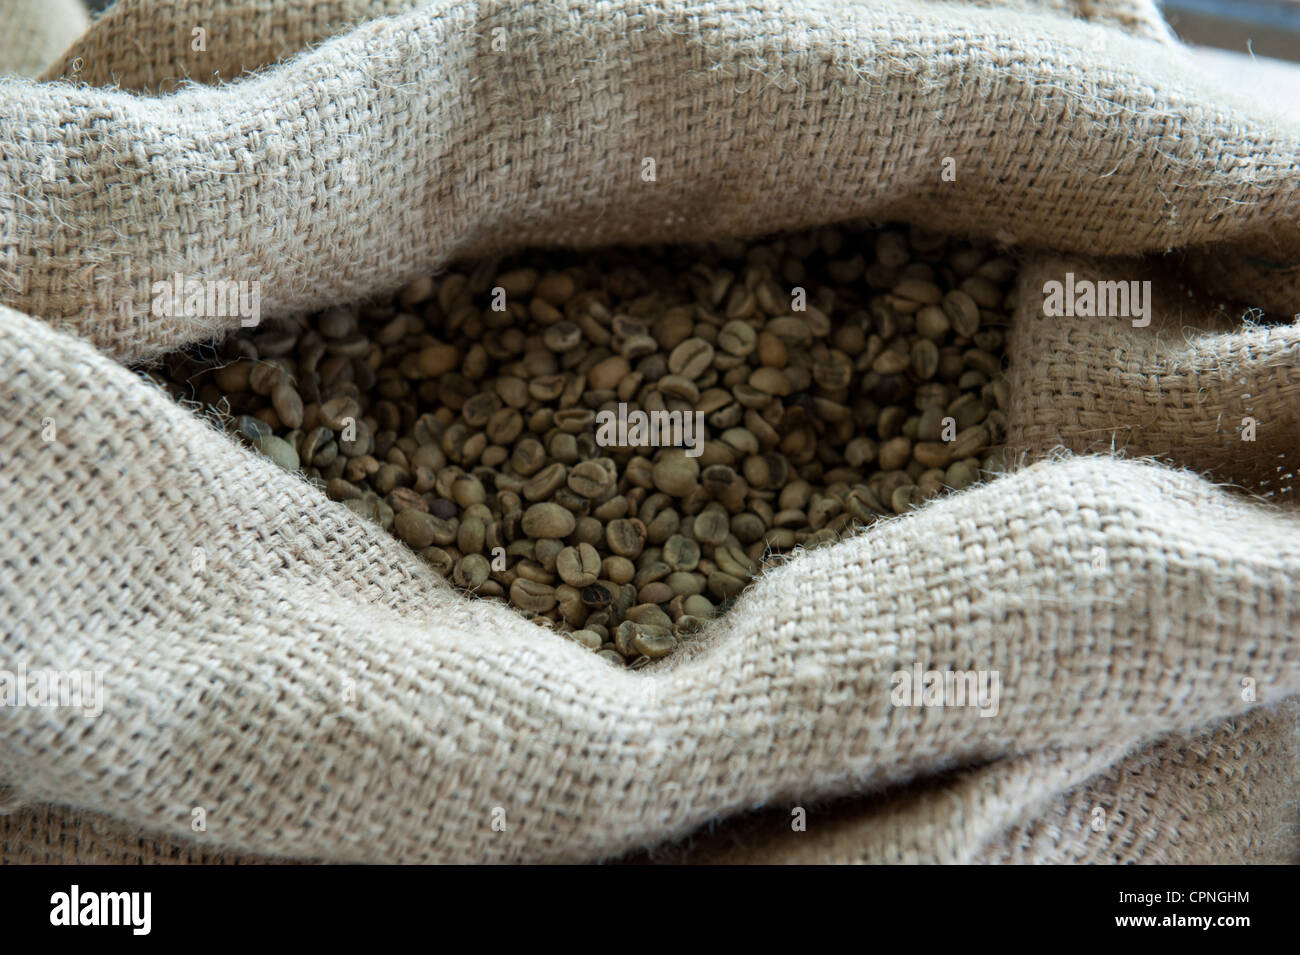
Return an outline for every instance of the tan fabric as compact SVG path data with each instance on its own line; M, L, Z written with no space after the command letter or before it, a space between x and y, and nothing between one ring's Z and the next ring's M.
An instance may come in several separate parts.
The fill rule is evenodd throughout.
M1283 504L1292 502L1293 471L1300 463L1300 324L1238 328L1209 304L1200 304L1158 273L1131 263L1098 264L1055 260L1034 265L1021 277L1027 306L1019 314L1008 346L1015 356L1011 369L1013 388L1022 399L1010 408L1008 446L1038 457L1058 445L1080 453L1125 449L1128 453L1170 461L1209 474L1222 483L1241 485ZM1149 328L1135 329L1123 318L1043 317L1039 308L1046 281L1063 281L1068 271L1078 280L1151 280L1157 311ZM1243 422L1254 421L1254 441L1243 440Z
M42 806L0 815L0 863L9 864L69 865L74 864L119 865L158 865L169 864L202 865L270 864L289 863L272 857L248 856L209 850L190 842L162 839L126 825L112 818L92 813L79 813L63 807Z
M420 6L422 0L317 0L313 2L245 2L241 0L160 3L156 0L116 0L95 26L42 74L45 79L67 79L95 86L115 86L125 90L155 93L173 91L185 81L211 84L239 79L242 74L262 68L367 19L410 11Z
M0 0L0 75L35 76L52 64L85 30L88 23L88 15L80 0Z
M794 831L794 805L736 819L673 844L628 857L627 861L663 864L1060 863L1095 862L1296 864L1300 839L1294 793L1297 787L1296 707L1294 702L1280 708L1264 708L1187 738L1177 734L1120 759L1124 747L1104 745L1091 750L1048 751L958 773L929 786L902 787L884 796L845 805L805 805L805 829ZM190 842L160 840L104 816L45 806L0 816L0 859L10 862L53 864L92 861L105 864L233 864L279 860L209 851Z
M1230 242L1215 281L1261 306L1286 311L1296 287L1296 269L1260 289L1232 284L1246 257L1282 265L1300 263L1293 171L1300 162L1300 137L1264 104L1207 85L1176 46L1057 16L922 0L852 4L810 0L770 7L738 0L457 4L444 1L364 24L270 71L227 87L194 87L157 99L90 87L14 82L0 86L0 109L8 118L0 165L25 228L4 240L0 284L3 303L75 330L123 358L143 358L234 326L231 320L150 321L151 283L178 271L191 278L261 282L265 314L298 311L383 292L454 258L543 243L581 245L746 234L856 216L913 219L947 230L1098 254L1131 254ZM95 62L130 61L136 37L121 31ZM257 30L229 30L221 44L255 43L254 63L272 54ZM157 35L149 8L135 18L135 34ZM642 158L656 158L657 182L640 181ZM206 8L196 2L173 17L199 23ZM944 157L956 160L957 181L941 181ZM492 52L493 29L505 30L506 51Z
M1297 808L1296 708L1293 702L1274 710L1260 710L1188 740L1172 738L1134 756L1075 790L1056 798L1041 815L1020 822L982 848L975 861L1002 864L1046 861L1062 863L1110 861L1152 864L1220 864L1227 862L1292 865L1300 861L1300 812Z
M191 807L205 808L208 830L195 841L275 854L348 860L555 861L608 857L685 833L717 813L895 785L941 770L1041 748L1123 745L1249 710L1237 692L1242 676L1254 676L1264 702L1300 692L1300 537L1297 517L1262 510L1187 474L1136 463L1090 459L1040 464L774 570L697 646L657 674L623 672L500 607L456 595L402 545L217 433L90 346L7 310L0 322L0 358L19 384L0 408L0 442L8 451L2 528L15 574L5 587L3 617L18 622L8 650L31 668L105 668L106 712L93 721L68 708L7 712L0 773L24 802L63 802L119 817L134 826L188 839ZM998 668L1005 678L1000 715L889 706L890 674L919 660L931 668ZM508 832L491 830L493 808L505 809ZM56 441L41 440L44 417L59 423ZM206 570L193 570L192 547L205 551ZM1105 548L1106 570L1095 570L1094 547Z
M421 0L315 0L308 2L213 0L161 4L154 0L116 0L91 32L44 72L44 79L72 79L95 86L114 86L128 90L156 92L173 89L186 80L203 83L233 80L317 43L355 24L375 17L405 13L424 5ZM976 5L1062 15L1090 23L1117 26L1134 35L1169 42L1173 37L1151 0L980 0ZM203 28L202 44L194 30Z
M1130 863L1295 863L1298 842L1296 800L1296 708L1295 703L1263 709L1187 737L1177 734L1123 757L1123 746L1044 751L954 773L923 786L905 787L879 797L842 804L804 807L803 829L797 829L791 807L728 821L717 830L639 855L636 861L703 864Z
M811 827L793 850L773 835L770 852L837 861L1265 861L1294 855L1294 716L1272 706L1300 693L1300 518L1158 464L1102 458L1053 459L1052 446L1132 448L1261 492L1282 489L1274 458L1294 444L1291 329L1233 333L1161 293L1152 327L1041 318L1041 281L1062 269L1120 279L1145 277L1152 263L1046 258L1026 267L1010 347L1014 373L1010 444L1039 463L772 571L710 632L653 672L625 673L498 606L457 596L402 545L210 428L113 360L157 354L229 326L146 316L152 276L261 279L265 315L381 292L452 257L536 242L578 244L742 234L857 215L913 218L942 228L1110 255L1190 248L1180 271L1248 304L1292 308L1290 277L1248 283L1240 257L1300 258L1288 177L1300 154L1296 130L1271 123L1262 105L1226 101L1188 71L1145 5L1094 5L1147 39L1010 4L987 10L937 2L761 5L725 3L436 5L366 24L237 86L187 89L159 98L64 84L0 83L0 198L0 296L29 315L0 307L0 530L7 575L0 594L5 656L31 667L105 669L106 712L93 721L69 709L0 710L0 777L16 810L0 828L6 861L227 861L246 854L345 861L574 861L622 857L753 806L817 806L856 792L878 801L867 823ZM890 706L891 673L918 662L930 669L998 669L1003 680L1000 714ZM241 69L263 65L347 20L332 6L307 28L221 55ZM125 65L156 30L148 2L102 28L119 31L102 53ZM1260 423L1256 443L1207 425L1209 410L1235 412L1246 394ZM146 57L137 82L165 87L187 61ZM497 24L527 42L500 55L484 51ZM1213 275L1192 253L1206 242L1229 244ZM660 155L658 183L638 182L641 155ZM1095 804L1115 813L1101 834L1084 834ZM938 182L942 156L958 157L958 182ZM1241 696L1248 676L1264 708Z

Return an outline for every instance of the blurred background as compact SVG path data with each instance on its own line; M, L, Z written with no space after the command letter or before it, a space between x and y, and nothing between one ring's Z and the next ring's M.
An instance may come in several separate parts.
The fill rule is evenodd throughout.
M1164 0L1159 5L1171 26L1183 41L1190 44L1239 52L1252 53L1257 56L1300 62L1300 3L1295 0Z
M1228 82L1245 87L1254 95L1266 98L1291 118L1300 119L1300 66L1296 65L1300 60L1300 0L1164 0L1160 4L1163 14L1180 39L1197 48L1197 54L1209 72Z

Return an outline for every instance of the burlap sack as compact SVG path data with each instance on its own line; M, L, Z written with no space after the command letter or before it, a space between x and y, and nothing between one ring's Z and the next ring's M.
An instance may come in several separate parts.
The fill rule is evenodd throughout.
M1163 298L1151 328L1042 317L1043 277L1061 271L1140 279L1152 263L1042 259L1025 268L1011 343L1013 395L1009 444L1041 462L770 572L706 635L653 672L623 673L501 607L455 595L403 546L212 429L114 361L151 356L231 326L147 315L151 275L262 280L266 315L379 293L456 256L540 243L588 244L746 234L855 216L902 217L952 231L1115 257L1174 249L1198 288L1285 313L1295 310L1294 275L1272 267L1300 258L1290 189L1300 138L1257 106L1202 84L1147 5L1101 5L1105 26L1080 22L1093 4L974 7L916 1L867 7L809 3L430 5L361 25L240 83L152 96L44 82L0 82L1 257L0 314L0 512L8 577L0 591L6 657L33 667L106 669L106 709L95 721L59 708L0 711L0 779L7 785L6 860L234 860L232 853L347 861L563 861L605 859L688 836L704 823L764 804L780 816L734 840L747 860L1275 861L1295 855L1295 711L1278 703L1300 692L1300 528L1293 513L1153 462L1053 458L1053 447L1133 449L1262 493L1289 488L1275 467L1296 436L1290 381L1295 330L1232 332ZM158 23L283 23L273 31L229 30L216 61L227 78L378 12L373 5L291 6L141 3L102 19L81 42L83 72L149 89L211 74L159 39ZM1000 713L890 706L890 674L919 661L931 669L999 669L1004 679ZM642 155L659 156L659 182L647 187L636 176ZM1237 433L1243 406L1260 423L1254 443ZM868 809L828 806L846 794L867 794ZM790 830L791 808L809 809L808 832ZM942 157L957 158L957 182L939 181ZM510 37L504 54L487 46L497 25Z
M376 17L405 13L427 4L421 0L320 0L314 3L250 2L243 0L198 3L176 2L161 5L157 0L116 0L95 28L42 72L45 79L75 79L88 84L153 93L174 89L186 80L203 83L233 80L316 43L353 25ZM1133 35L1168 41L1171 37L1166 24L1149 0L984 0L983 6L1047 12L1120 27ZM194 29L202 27L212 43L195 44ZM36 65L45 68L48 58Z
M856 216L901 218L1038 246L1126 255L1187 248L1218 289L1239 293L1243 274L1290 264L1253 293L1256 303L1285 313L1295 299L1300 247L1292 174L1300 161L1300 138L1264 105L1208 85L1177 46L1017 4L974 7L923 0L858 5L816 0L787 3L444 3L366 23L274 69L223 88L190 87L164 97L140 97L93 87L11 82L0 90L9 125L3 169L21 234L7 238L0 273L6 304L81 333L123 359L146 357L238 324L236 320L150 321L151 283L176 272L201 280L260 280L265 314L309 309L391 289L456 255L482 255L528 245L666 241L761 232ZM85 41L84 61L132 62L138 45L172 44L136 81L156 82L169 63L197 74L182 33L154 28L154 2L134 6L133 31ZM180 25L224 24L206 37L210 51L253 43L254 55L215 57L224 74L255 64L277 46L233 13L271 6L195 0L170 15ZM309 40L352 14L339 6L305 30ZM656 158L657 182L639 178L644 157ZM288 13L248 20L271 31ZM943 159L955 159L956 181L942 181Z
M880 796L826 807L811 814L807 833L793 830L788 808L730 820L707 835L700 834L638 856L640 862L712 864L919 863L1132 863L1215 864L1227 862L1291 862L1295 836L1295 703L1276 711L1260 710L1188 738L1178 734L1122 758L1123 745L1049 750L947 775ZM1061 793L1043 802L1046 790Z

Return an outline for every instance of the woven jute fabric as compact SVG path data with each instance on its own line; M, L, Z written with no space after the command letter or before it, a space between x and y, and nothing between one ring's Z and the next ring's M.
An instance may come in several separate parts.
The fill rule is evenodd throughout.
M1196 261L1213 245L1220 285L1263 261L1279 266L1276 279L1251 292L1254 305L1288 308L1300 260L1294 181L1300 165L1300 136L1265 104L1207 85L1178 45L1027 4L970 6L926 0L849 5L825 0L626 3L556 0L537 3L435 3L356 25L278 66L227 86L191 86L158 98L91 86L12 80L0 86L0 181L23 228L0 237L0 293L5 304L76 331L125 360L150 356L236 326L239 318L151 321L152 283L177 272L198 280L261 281L264 313L295 312L388 291L458 255L483 255L536 244L592 245L752 234L858 216L926 221L947 231L1096 254L1139 254L1186 248ZM133 28L82 41L106 78L134 58L137 38L154 48L171 35L173 58L155 57L142 81L157 83L168 65L198 75L185 35L153 26L155 3L131 6ZM231 25L206 37L221 75L256 64L286 43ZM316 38L351 15L344 7L327 7L306 32ZM168 15L183 26L207 19L206 0L195 0ZM248 3L249 24L279 17L269 4ZM646 157L656 160L656 182L640 179ZM945 158L955 161L956 181L942 180ZM230 48L253 44L247 62Z
M222 435L86 343L7 309L0 318L0 357L17 384L0 407L7 470L2 527L12 574L2 594L8 653L32 669L104 669L105 712L93 720L70 708L7 711L0 769L17 802L81 806L165 835L251 852L355 861L559 861L604 858L684 835L717 814L899 785L933 773L1039 749L1129 745L1251 710L1239 687L1250 676L1262 702L1300 693L1300 517L1259 507L1186 472L1102 457L1046 461L785 565L767 574L712 631L660 672L624 673L504 607L456 594L403 545ZM920 660L931 669L999 669L1004 679L999 714L890 705L891 674ZM206 832L189 829L194 807L205 810ZM42 440L44 418L59 423L54 440ZM190 559L195 545L207 555L202 573ZM893 839L924 839L924 833L896 829Z
M151 92L174 89L183 81L206 83L233 80L371 18L408 12L423 5L422 0L319 0L309 3L239 0L159 3L155 0L116 0L95 28L42 73L45 79L71 79L92 85ZM1086 22L1119 27L1133 35L1166 41L1172 37L1151 0L985 0L980 4L1027 12L1048 12ZM43 0L8 0L32 5ZM140 23L149 22L150 30L141 31ZM199 44L196 29L204 30Z
M1015 358L1010 372L1018 399L1008 413L1009 447L1037 456L1061 446L1080 453L1122 449L1129 453L1174 462L1283 503L1290 501L1293 472L1300 464L1300 327L1295 324L1233 327L1221 311L1140 264L1056 260L1039 262L1025 271L1022 287L1027 307L1020 310L1008 346ZM1076 282L1150 281L1158 307L1148 328L1136 329L1122 318L1044 316L1040 307L1046 282L1062 282L1072 273Z
M1295 766L1296 705L1293 700L1186 736L1176 734L1124 756L1122 746L1048 750L938 777L923 788L915 786L845 804L806 807L805 829L795 829L789 807L740 817L679 842L637 855L637 861L704 864L1129 863L1217 864L1225 861L1276 864L1296 863ZM1059 792L1044 803L1043 792Z
M1110 861L1151 864L1221 864L1228 862L1291 864L1300 863L1300 829L1297 825L1296 708L1294 700L1273 710L1261 710L1189 739L1173 737L1128 759L1080 787L1051 801L1047 809L1019 822L980 850L973 860L986 863L1070 862Z
M292 863L274 857L242 855L208 849L193 843L160 838L103 815L77 812L58 806L42 806L0 815L0 859L6 864L60 865L65 864L126 865L223 865Z
M1101 862L1221 864L1227 862L1295 863L1297 846L1295 800L1295 702L1277 708L1264 708L1186 738L1179 733L1122 757L1124 746L1044 752L965 771L922 790L909 786L851 807L803 805L807 827L795 831L791 806L739 818L627 859L662 864L1062 863ZM101 815L46 805L0 817L0 850L9 863L198 864L268 863L282 860L209 850L190 842L162 839ZM1060 792L1044 802L1043 792Z
M70 52L103 86L2 81L0 295L0 490L4 660L36 669L104 671L104 713L33 707L0 709L1 844L5 861L593 861L628 857L746 861L1279 861L1296 855L1296 696L1300 694L1300 527L1276 467L1295 442L1292 329L1243 329L1160 289L1151 325L1044 317L1041 284L1063 271L1123 281L1173 273L1211 295L1292 313L1285 260L1294 253L1295 130L1202 85L1147 4L502 4L365 7L288 5L136 3L103 18ZM1035 256L1024 266L1009 347L1013 373L1008 442L1026 467L769 571L711 630L650 671L623 672L499 605L456 594L398 541L227 438L121 364L227 330L229 323L149 316L147 282L157 275L261 280L265 315L386 292L453 257L514 247L741 235L862 215L911 219L949 230L1108 258ZM999 672L999 712L891 705L892 674L912 667ZM157 38L155 24L239 23L241 14L282 25L256 38L226 30L220 69L207 72ZM763 805L773 812L721 845L696 836L701 826ZM163 90L260 68L237 83ZM644 155L659 156L657 183L638 181ZM1243 407L1259 422L1252 442L1237 432ZM943 156L958 158L957 182L938 181ZM507 50L491 52L492 27L506 27Z

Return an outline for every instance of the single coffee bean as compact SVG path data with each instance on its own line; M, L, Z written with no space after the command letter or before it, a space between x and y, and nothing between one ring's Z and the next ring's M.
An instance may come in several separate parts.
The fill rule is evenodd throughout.
M681 571L691 571L698 565L701 555L699 546L697 542L685 536L678 534L670 537L663 545L663 559L671 568Z
M595 547L588 543L581 543L576 546L567 547L559 553L556 559L556 569L564 582L578 588L589 587L595 583L601 571L601 558Z
M593 500L604 496L614 484L614 475L597 461L584 461L572 467L567 476L567 486L576 493Z
M595 420L595 413L587 409L571 408L557 412L554 417L554 425L562 431L573 436L587 433L593 428Z
M729 520L725 512L721 510L710 509L697 516L693 526L694 537L701 543L716 545L724 541L729 531Z
M635 648L633 642L639 632L637 624L630 620L623 620L614 631L613 637L614 649L624 658L628 660L642 654Z
M737 543L725 543L716 547L713 559L719 570L742 579L750 578L757 572L757 568Z
M584 604L589 607L600 608L608 606L611 601L611 594L608 588L598 583L581 589L581 597Z
M488 579L490 575L490 565L486 557L479 554L467 554L458 562L453 573L453 580L456 585L465 589L474 590L483 585Z
M982 422L987 415L988 409L973 393L966 393L950 404L947 411L955 420L959 431L963 431Z
M927 340L937 342L945 336L952 327L948 315L944 309L936 306L926 306L918 311L915 317L915 325L917 333Z
M688 339L673 349L668 359L669 372L691 379L698 379L712 362L714 355L713 346L706 340L697 337Z
M573 514L557 504L544 502L531 505L524 513L521 526L524 533L531 538L563 538L572 533L576 526L576 520Z
M331 500L344 501L360 498L362 494L361 488L341 478L333 478L326 482L326 494Z
M286 470L293 471L298 469L299 465L298 454L291 444L278 437L269 434L260 437L257 441L257 446L261 453Z
M678 571L668 575L664 581L673 596L688 596L703 593L706 583L706 578L701 574Z
M995 282L979 274L962 279L960 290L971 298L980 308L989 309L995 309L1001 306L1003 298L1003 294Z
M478 553L483 550L486 538L486 525L480 517L467 516L460 522L456 542L458 549L465 553Z
M700 470L696 459L686 456L685 452L673 450L663 453L654 466L653 477L655 487L664 493L683 498L697 487Z
M533 290L538 297L556 306L562 306L572 298L577 288L575 281L571 276L561 272L553 272L542 276L537 282Z
M700 394L699 388L694 381L682 375L668 374L659 378L657 384L659 390L664 396L679 398L693 405L698 401Z
M457 367L460 361L460 354L458 349L454 346L441 343L437 343L424 348L417 354L416 369L421 377L434 378L447 374Z
M559 353L569 352L578 347L582 341L582 331L580 326L573 322L561 321L546 329L543 335L543 341L550 350Z
M253 368L253 363L248 361L235 361L218 368L214 375L216 386L224 393L229 394L242 392L250 390L250 379Z
M332 399L321 405L321 421L326 427L335 431L341 430L349 423L354 423L360 415L360 407L353 398L345 396Z
M978 469L965 461L955 461L947 470L945 474L945 484L955 490L962 490L974 484L978 478Z
M631 367L627 359L620 356L614 356L601 362L591 369L587 377L592 389L612 389L617 387L627 376L631 372Z
M253 365L249 374L249 388L258 395L272 395L276 386L286 381L286 374L283 366L273 361L260 361Z
M637 599L643 603L659 604L668 602L674 595L670 586L662 581L653 581L642 586L638 592Z
M915 459L927 468L946 468L952 457L952 451L949 445L939 442L920 442L914 445L912 453Z
M879 449L878 463L883 471L893 471L901 469L911 457L912 450L911 441L904 437L897 437L883 443Z
M765 366L757 369L751 374L747 382L750 387L763 394L783 397L791 393L792 387L789 379L785 373L779 369Z
M434 571L445 578L450 578L453 572L457 560L442 548L431 546L420 551L420 555L431 567Z
M452 481L451 496L461 508L466 508L476 504L481 504L485 501L487 496L486 491L481 482L473 475L460 474Z
M704 619L714 616L716 612L713 602L703 595L687 596L682 606L687 614Z
M925 305L935 305L942 301L943 291L934 283L918 279L904 278L892 290L894 295Z
M397 535L414 549L420 550L433 544L436 536L436 518L429 514L413 509L406 509L395 514L394 527Z
M676 646L676 641L669 630L665 628L641 625L636 628L632 641L632 645L635 651L653 659L660 658L669 654Z
M529 501L543 501L554 495L557 490L566 484L567 476L567 468L559 462L546 466L523 485L523 497Z
M568 635L571 639L590 650L599 650L603 642L602 636L594 630L588 629L580 629L574 631Z
M717 345L727 353L740 357L745 357L753 352L757 344L757 333L751 325L744 321L735 320L725 324L718 333Z
M948 448L951 458L958 459L969 457L977 453L989 444L989 434L986 428L980 425L976 425L960 431Z
M266 422L247 415L240 415L234 421L235 431L251 443L256 444L260 438L271 434L271 428Z
M847 388L852 381L853 367L852 360L844 352L832 351L825 360L819 362L814 366L813 373L814 379L820 388L830 391L834 391Z
M746 580L718 570L708 575L708 587L710 592L719 599L726 600L732 599L742 591L746 584Z
M289 428L297 428L303 426L304 408L302 400L297 391L286 382L282 381L273 387L271 394L273 406L282 424Z
M943 299L943 309L949 319L956 334L965 338L970 338L978 331L980 321L979 306L967 291L956 289L947 293Z
M975 348L965 352L963 359L966 365L970 368L991 377L1001 373L1001 360L988 352Z
M522 609L535 612L544 613L555 607L557 600L556 592L554 587L546 584L519 577L511 584L509 592L511 603Z
M606 530L606 541L611 552L615 555L626 558L635 558L642 552L646 539L646 529L641 521L634 519L619 519L610 522Z
M911 359L909 355L894 351L884 351L872 362L872 370L881 375L896 375L911 367Z
M911 356L911 366L917 377L923 380L932 379L937 374L940 357L938 348L933 341L926 339L919 339L912 345Z
M902 514L912 509L918 498L917 488L912 485L904 485L895 489L891 497L891 507L896 514Z

